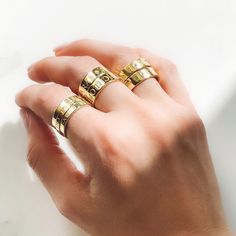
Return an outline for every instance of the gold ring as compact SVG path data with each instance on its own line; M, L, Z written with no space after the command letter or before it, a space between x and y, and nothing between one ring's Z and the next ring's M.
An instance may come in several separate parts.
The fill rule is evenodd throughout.
M52 120L52 125L60 134L60 124L63 117L63 113L64 115L71 105L72 101L70 98L71 98L71 97L64 99L59 105L56 109L53 115Z
M125 85L131 90L132 90L138 85L142 82L147 79L154 78L158 79L159 78L157 74L153 68L151 67L147 67L137 71L133 74L127 79L124 82Z
M99 94L105 87L111 83L119 80L116 75L115 75L109 71L104 67L99 66L99 67L94 68L91 72L88 73L82 81L79 87L79 94L87 101L91 104L94 105L97 98Z
M123 81L124 81L134 73L137 71L146 67L150 67L151 65L143 58L139 58L133 61L129 64L125 66L119 74L119 78Z
M52 119L52 126L62 135L66 137L66 128L69 120L74 112L83 106L88 104L85 100L80 97L76 95L74 95L65 99L59 104L54 113Z

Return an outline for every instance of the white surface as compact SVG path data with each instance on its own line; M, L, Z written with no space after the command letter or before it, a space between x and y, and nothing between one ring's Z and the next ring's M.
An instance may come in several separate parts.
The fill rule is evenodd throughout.
M235 169L236 161L236 71L236 0L180 0L176 1L172 0L120 1L49 0L0 0L0 9L0 101L1 112L0 121L0 236L43 236L69 236L80 235L79 230L59 215L46 192L36 179L32 177L25 162L25 135L14 100L15 93L31 82L27 79L26 72L27 66L36 60L46 56L52 55L52 48L62 43L81 38L89 38L100 39L133 46L147 48L171 59L178 65L185 83L200 114L206 123L209 134L209 140L217 173L219 180L227 216L232 227L236 230L236 173ZM68 152L68 147L63 144Z

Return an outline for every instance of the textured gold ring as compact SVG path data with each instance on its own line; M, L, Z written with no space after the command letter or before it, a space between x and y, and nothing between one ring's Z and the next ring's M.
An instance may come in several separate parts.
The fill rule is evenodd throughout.
M104 67L100 66L95 68L85 76L85 77L82 81L79 87L79 93L84 99L90 103L90 104L95 105L95 102L99 94L105 87L111 83L119 80L116 75L115 75L109 71Z
M149 62L147 62L147 60L143 58L140 58L136 59L124 67L120 73L119 74L119 78L123 81L124 81L128 78L134 73L137 71L146 67L150 67L151 66Z
M158 75L152 67L147 67L137 71L130 76L129 78L124 81L124 84L131 90L135 89L134 88L145 80L147 79L154 78L158 79L159 78Z
M66 137L66 128L69 120L74 112L85 105L88 105L88 103L82 98L76 95L74 95L65 99L59 104L54 113L52 119L52 126L62 135Z

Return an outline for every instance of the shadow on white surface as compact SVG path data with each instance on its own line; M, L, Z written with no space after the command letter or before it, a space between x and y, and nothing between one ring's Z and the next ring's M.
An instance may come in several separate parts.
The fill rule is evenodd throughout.
M59 214L48 194L41 184L33 174L27 164L25 159L26 153L26 135L22 124L20 121L17 123L7 123L0 127L0 165L1 169L0 174L0 236L50 236L54 235L61 236L73 236L86 235L75 226Z
M207 129L209 144L214 164L220 185L222 198L226 214L229 222L232 228L236 231L236 198L235 200L236 192L235 170L236 156L236 87L234 92L229 99L218 113L214 118L207 126Z

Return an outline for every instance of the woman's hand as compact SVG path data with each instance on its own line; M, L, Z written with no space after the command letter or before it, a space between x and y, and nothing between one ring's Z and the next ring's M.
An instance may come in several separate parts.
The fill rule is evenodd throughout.
M29 69L29 77L38 83L55 82L47 85L34 85L26 88L17 95L16 101L19 106L27 108L21 111L28 131L29 142L28 151L28 162L41 179L61 213L89 233L93 235L111 236L142 235L148 236L203 235L227 235L227 226L224 217L217 183L208 148L204 125L195 110L173 64L165 59L161 58L141 49L133 49L90 40L80 40L54 50L57 56L44 59L32 65ZM139 57L145 57L157 71L160 77L159 84L155 78L146 80L136 87L132 92L121 82L112 83L103 90L97 99L96 107L86 106L80 109L73 115L68 124L68 138L77 152L78 156L85 165L86 173L82 173L77 170L60 147L53 132L49 127L54 110L62 100L78 91L79 84L85 75L95 67L102 64L115 73L119 72L126 64Z

